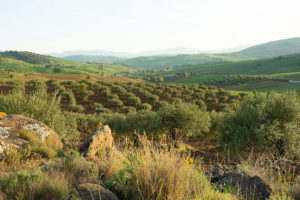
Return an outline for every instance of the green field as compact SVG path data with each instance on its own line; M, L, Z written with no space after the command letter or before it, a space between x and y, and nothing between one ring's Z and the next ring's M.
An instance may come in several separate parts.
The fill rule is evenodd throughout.
M32 72L48 74L76 74L81 75L96 74L100 75L103 69L105 75L112 75L117 73L126 72L133 72L137 71L137 69L127 66L120 64L110 64L92 63L72 61L65 60L48 56L41 55L27 52L0 52L0 69L9 70L13 70L17 72Z
M292 79L300 79L300 72L293 72L289 73L283 73L277 74L267 75L267 77L275 78L279 78Z
M205 75L203 76L202 76L191 78L187 80L181 81L180 83L190 84L197 83L203 83L208 81L217 80L221 79L223 77L219 75Z

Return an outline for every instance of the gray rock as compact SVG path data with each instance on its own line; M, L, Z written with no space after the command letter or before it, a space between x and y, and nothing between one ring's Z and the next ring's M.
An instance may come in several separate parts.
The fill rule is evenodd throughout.
M118 198L112 192L107 189L106 189L99 185L90 183L85 183L78 185L76 188L80 198L83 200L118 200Z
M108 148L108 149L112 147L113 142L113 138L111 132L111 130L108 125L107 125L100 128L90 135L88 139L84 141L82 145L79 147L79 151L89 158L96 158L96 155L99 150Z
M256 176L251 177L247 174L243 172L238 172L240 171L236 168L220 168L218 167L212 170L208 170L206 173L207 176L211 178L211 182L218 188L219 188L227 184L228 184L233 187L236 186L237 189L235 194L242 195L244 199L248 199L263 200L268 199L272 191L269 185L266 184L260 177Z
M40 139L41 144L55 149L62 149L63 145L58 135L54 131L44 124L35 120L25 117L21 115L12 115L6 116L0 115L0 160L4 155L4 154L8 152L12 149L22 150L27 147L28 141L21 138L21 133L24 133L24 131L28 131L36 136Z

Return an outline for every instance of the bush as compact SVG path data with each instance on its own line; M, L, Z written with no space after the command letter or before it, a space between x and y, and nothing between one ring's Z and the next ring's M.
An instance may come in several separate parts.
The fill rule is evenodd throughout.
M136 132L140 134L144 134L144 133L150 136L158 136L163 131L162 128L159 117L158 117L157 113L150 110L140 110L137 112L133 113L129 113L127 117L128 131L129 132Z
M159 101L159 97L156 95L152 95L147 98L147 99L152 102L154 103L158 103Z
M204 112L196 105L188 103L181 103L179 104L174 104L170 105L170 104L162 107L158 110L158 114L160 118L161 123L162 123L164 128L172 134L174 134L174 129L179 129L183 134L187 136L194 135L201 135L201 134L209 131L210 123L210 119L208 113ZM177 137L179 136L174 136Z
M147 103L142 103L144 104L140 104L138 107L138 110L152 110L152 105L151 105Z
M79 133L77 129L76 119L69 118L61 111L60 104L60 97L57 98L55 94L51 96L43 92L38 92L31 95L26 96L21 93L15 93L4 96L0 99L0 110L5 112L9 114L20 114L36 120L40 121L44 123L57 132L63 142L67 143L73 140L79 139Z
M231 148L238 150L249 146L255 147L259 150L263 151L267 149L282 154L284 153L290 156L300 156L300 131L299 127L300 117L300 107L299 96L293 92L286 92L281 94L277 94L272 92L265 96L260 94L256 94L252 97L248 97L242 104L242 108L235 113L230 113L225 116L224 121L220 124L219 129L221 134L220 141L223 145L227 144Z
M69 111L74 112L83 113L85 109L84 108L82 105L70 105L68 109Z
M114 98L109 100L109 104L113 106L119 107L123 106L123 103L120 99Z
M128 114L130 112L135 112L136 110L136 108L131 106L124 106L121 108L121 112L126 113L124 114Z
M5 196L5 199L11 200L20 199L47 199L52 200L63 199L67 198L69 192L68 183L64 180L60 178L56 177L50 177L46 174L39 170L33 172L25 171L21 171L11 175L6 178L0 180L0 186L1 190Z
M133 106L137 106L137 105L141 104L141 101L139 97L134 97L132 96L128 98L128 104Z

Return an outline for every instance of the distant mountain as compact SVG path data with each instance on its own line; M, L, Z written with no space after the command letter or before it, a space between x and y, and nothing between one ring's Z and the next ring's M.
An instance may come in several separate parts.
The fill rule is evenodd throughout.
M222 49L218 50L209 51L209 53L232 53L240 51L250 47L254 45L244 44L244 45L240 45L229 48Z
M287 55L291 54L300 53L300 36L296 38L285 39L281 40L273 41L259 45L253 46L238 52L246 56L248 56L258 58L269 58L279 56Z
M134 57L133 54L124 52L104 51L106 50L93 50L87 51L81 50L77 50L75 51L67 51L59 53L49 53L48 55L56 57L64 57L78 55L96 56L106 56L121 57L125 58L130 57Z
M182 47L173 47L175 48L170 48L166 49L158 50L145 51L138 53L116 52L112 51L99 50L83 51L79 50L75 51L67 51L60 53L50 53L49 55L56 57L65 57L81 55L92 56L110 56L114 57L131 58L143 56L165 55L170 55L189 54L193 54L202 53L204 52L197 49ZM94 59L96 58L92 58L90 59Z
M74 55L72 56L61 57L62 59L76 61L85 62L89 62L106 63L110 63L114 61L116 61L121 59L123 58L111 56L97 56L81 55Z
M182 47L173 47L175 48L171 48L160 50L145 51L137 54L136 55L135 57L146 56L164 55L172 55L189 54L195 54L204 53L204 51L200 51L199 49L190 48Z
M169 49L153 50L145 51L137 53L119 52L111 51L99 50L83 51L85 50L67 51L60 53L49 53L48 55L61 58L72 59L72 60L76 59L84 59L84 61L89 61L98 60L105 60L104 56L116 57L125 58L132 58L144 56L174 56L184 54L190 54L211 53L227 53L236 52L249 47L252 45L241 45L234 47L220 50L204 51L197 49L193 48L181 47L167 48ZM77 57L78 56L100 56L99 58L93 57ZM112 60L109 57L108 60ZM76 56L76 57L70 57L71 56ZM90 58L91 60L88 59Z

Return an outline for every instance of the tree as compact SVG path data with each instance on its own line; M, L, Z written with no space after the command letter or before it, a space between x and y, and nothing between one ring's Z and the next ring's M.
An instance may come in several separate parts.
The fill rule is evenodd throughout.
M256 147L257 150L265 151L267 149L280 154L287 154L290 156L300 156L300 108L299 96L294 92L287 92L280 94L272 93L265 95L255 93L253 97L249 96L245 99L240 110L235 113L228 113L220 124L218 129L221 134L220 139L220 143L223 145L227 144L231 148L238 150L247 147Z
M201 134L209 131L210 123L210 119L208 113L203 111L199 109L197 105L192 104L188 103L182 103L178 104L166 104L158 110L158 114L163 126L169 133L173 139L178 139L180 136L176 130L180 130L183 135L188 136L201 135Z
M184 72L183 76L184 74L184 78L188 78L189 77L189 73L188 72Z

